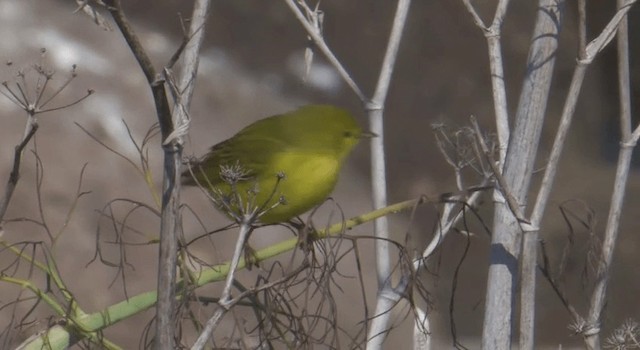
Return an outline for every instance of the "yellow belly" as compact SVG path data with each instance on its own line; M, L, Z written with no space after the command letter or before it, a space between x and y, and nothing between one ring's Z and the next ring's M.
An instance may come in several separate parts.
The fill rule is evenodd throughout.
M244 203L250 200L251 196L255 197L255 205L265 209L270 208L259 218L262 223L269 224L287 221L306 212L324 201L334 189L340 169L340 162L334 157L318 154L288 152L278 156L260 176L255 179L238 185L238 191ZM246 193L255 187L257 191L254 196ZM278 173L282 173L284 177L278 180ZM281 198L285 199L283 203L277 204Z

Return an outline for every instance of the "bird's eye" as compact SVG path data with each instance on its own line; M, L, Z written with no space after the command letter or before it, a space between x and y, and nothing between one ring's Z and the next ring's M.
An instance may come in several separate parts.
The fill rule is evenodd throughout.
M343 135L345 138L349 138L353 136L352 132L350 131L345 131Z

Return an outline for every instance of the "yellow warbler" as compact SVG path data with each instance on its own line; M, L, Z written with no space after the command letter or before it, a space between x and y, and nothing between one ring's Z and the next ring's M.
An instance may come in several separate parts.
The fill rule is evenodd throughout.
M207 154L197 161L190 164L190 170L183 172L183 183L187 185L199 184L211 192L221 210L237 218L248 209L261 213L258 219L263 225L288 221L322 203L333 191L344 160L361 138L373 136L361 129L348 111L331 105L309 105L287 113L266 118L249 125L230 138L213 146Z

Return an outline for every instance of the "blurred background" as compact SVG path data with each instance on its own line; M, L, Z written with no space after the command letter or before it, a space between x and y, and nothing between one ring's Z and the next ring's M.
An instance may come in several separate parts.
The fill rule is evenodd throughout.
M133 166L89 137L79 126L120 153L136 161L139 156L129 136L139 143L157 120L146 81L118 30L106 31L75 10L75 1L0 0L0 60L9 63L0 70L1 81L15 82L17 72L42 62L55 72L52 85L63 83L76 63L78 76L48 107L62 106L83 96L88 88L96 91L88 99L69 108L40 115L37 138L25 154L21 177L6 217L4 239L8 241L49 241L41 225L21 220L28 217L47 224L54 232L63 232L52 249L59 270L82 307L91 313L132 295L155 288L157 245L137 247L129 252L124 283L118 269L98 262L88 264L95 256L97 234L107 242L116 238L111 221L98 213L112 200L125 197L154 206L153 196ZM485 39L460 1L415 1L411 7L387 103L385 120L389 200L391 204L425 194L435 201L440 193L456 191L453 172L437 149L432 124L443 124L452 130L468 125L469 115L475 115L486 132L494 132L492 96ZM249 0L212 3L191 113L192 125L184 155L201 155L212 145L227 138L249 122L310 103L331 103L351 109L364 127L367 122L360 102L318 52L306 79L303 53L308 44L306 34L284 2ZM580 219L591 222L591 230L574 223L575 242L569 256L564 286L578 311L586 314L589 297L584 271L590 230L599 235L604 228L618 151L618 112L615 52L610 45L589 69L542 232L552 263L557 263L571 231L558 208L567 204ZM458 277L454 315L449 313L453 273L463 254L467 238L451 235L442 245L425 280L433 301L434 336L443 347L451 344L449 321L453 315L461 343L474 349L481 334L489 236L481 230L474 236ZM323 1L325 40L366 94L373 93L395 9L395 2L375 0L327 1ZM604 336L628 318L638 318L640 307L634 302L640 290L637 231L640 225L632 216L640 210L638 161L630 177L604 323ZM158 69L164 65L182 41L181 17L189 17L191 2L136 0L122 4ZM536 9L533 2L513 2L502 31L509 110L512 115L516 109ZM575 3L568 1L538 164L543 169L571 78L577 50ZM539 282L537 342L540 348L581 347L581 338L571 336L569 315L543 278ZM370 210L368 145L363 143L354 152L333 196L348 218ZM390 217L394 237L420 252L432 237L439 206L435 202L420 207L412 221L407 213ZM0 183L8 181L14 148L23 136L26 114L6 98L0 97ZM188 188L181 197L210 229L224 226L227 220L215 211L197 189ZM110 328L105 335L126 348L137 347L142 331L131 332L150 320L150 311ZM640 14L637 6L630 12L632 96L637 96L640 71L638 63ZM614 13L612 2L589 2L589 41L596 36ZM126 239L142 241L157 234L159 219L141 209L128 222L139 231ZM236 236L228 231L212 251L209 245L194 249L211 262L225 261ZM157 136L149 145L149 156L157 190L161 182L161 152ZM289 232L276 228L252 237L252 245L258 248L291 236ZM412 328L399 311L397 331L392 332L387 344L406 344ZM341 303L361 303L357 282L344 281ZM185 236L192 237L203 231L192 215L185 215ZM362 311L345 310L338 315L353 328L362 318ZM4 286L0 290L0 306L14 300L19 290ZM494 1L476 1L485 22L490 22ZM369 303L375 295L375 271L365 270ZM113 207L112 215L120 218L135 206L122 201ZM490 196L479 210L486 224L491 224ZM372 244L363 244L362 259L373 264ZM118 261L120 255L114 247L103 247L107 259ZM30 318L44 320L51 313L40 307ZM355 228L353 235L373 233L370 224ZM37 197L36 174L42 170L41 196ZM0 314L0 327L8 324L11 312ZM77 192L90 191L74 205ZM4 267L11 258L2 253L0 261ZM42 323L35 323L31 331L43 329ZM37 150L40 168L32 150ZM29 328L19 336L30 336Z

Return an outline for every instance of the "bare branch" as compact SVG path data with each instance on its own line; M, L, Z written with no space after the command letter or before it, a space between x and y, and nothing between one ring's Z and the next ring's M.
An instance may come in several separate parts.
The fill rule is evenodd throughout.
M146 78L151 85L156 79L156 71L139 38L131 26L122 9L121 4L121 0L104 0L111 15L131 50Z

